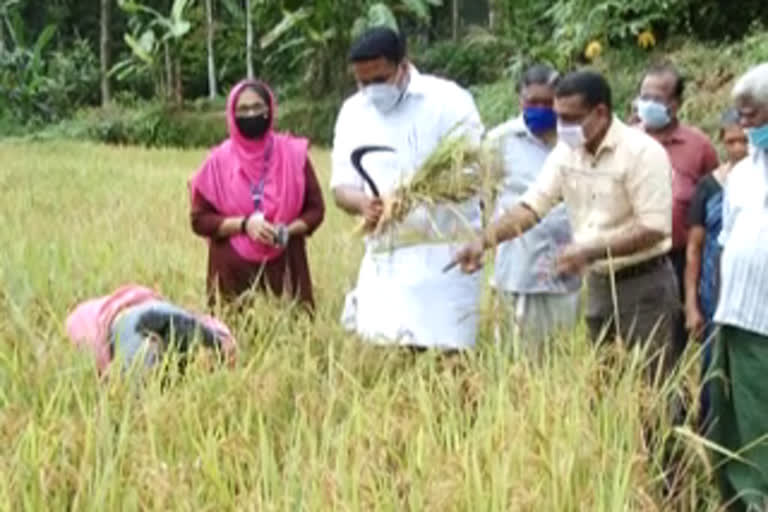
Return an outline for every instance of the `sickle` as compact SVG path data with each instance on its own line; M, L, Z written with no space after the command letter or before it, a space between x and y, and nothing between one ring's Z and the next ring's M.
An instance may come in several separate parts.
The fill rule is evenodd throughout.
M374 196L378 198L380 195L379 190L374 181L362 166L362 159L368 152L395 152L394 148L386 146L367 145L369 146L362 146L352 151L350 158L353 166L358 173L369 186Z

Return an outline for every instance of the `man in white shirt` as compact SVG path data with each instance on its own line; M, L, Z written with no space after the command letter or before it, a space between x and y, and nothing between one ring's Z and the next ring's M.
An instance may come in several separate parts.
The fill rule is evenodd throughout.
M559 254L573 240L566 207L561 203L535 227L519 238L498 245L492 284L498 294L505 318L502 323L511 325L523 353L533 357L540 357L545 341L558 331L572 328L578 321L579 315L581 280L578 276L564 276L556 274L556 261ZM557 116L553 108L556 86L560 78L556 70L547 65L536 65L525 71L519 87L521 115L495 128L488 134L489 144L500 152L505 175L503 190L496 207L495 218L499 218L517 203L530 186L534 183L557 140ZM501 329L500 334L509 334Z
M350 58L360 90L345 101L337 119L333 146L331 186L336 204L350 214L362 216L369 228L374 227L382 214L382 202L351 164L351 154L357 148L368 145L390 146L395 152L370 153L365 159L364 166L382 196L386 196L410 178L446 135L466 134L478 145L484 129L472 96L453 82L419 73L406 57L405 40L391 29L380 27L368 31L351 47ZM474 346L481 277L465 275L457 268L445 273L441 269L452 260L452 246L445 241L458 224L468 223L479 230L481 221L478 200L459 207L463 219L459 222L449 208L417 209L385 236L368 236L356 288L348 295L342 320L347 327L371 342L404 345L421 349L433 347L449 350L460 350ZM391 241L405 232L426 239L435 238L436 226L444 241L399 245Z
M768 367L768 62L752 69L737 81L733 91L733 98L750 141L750 154L733 168L726 182L720 243L722 247L720 294L715 320L719 327L719 337L714 346L710 376L712 426L710 433L712 440L726 450L714 452L718 479L724 503L728 503L735 510L768 510L768 443L765 436L768 431L768 389L765 378ZM738 458L725 457L722 453L738 453Z

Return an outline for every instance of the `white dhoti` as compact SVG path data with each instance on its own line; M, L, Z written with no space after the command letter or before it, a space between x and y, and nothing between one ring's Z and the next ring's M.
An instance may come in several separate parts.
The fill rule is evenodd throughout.
M372 343L408 345L446 349L460 349L471 348L475 342L481 286L481 274L466 275L457 267L446 273L441 271L454 255L449 244L413 246L388 252L368 251L363 259L356 288L348 296L342 320L346 326Z

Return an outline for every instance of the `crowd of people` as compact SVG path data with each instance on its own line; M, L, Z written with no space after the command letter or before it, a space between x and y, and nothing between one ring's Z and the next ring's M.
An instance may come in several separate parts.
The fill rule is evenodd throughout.
M524 72L517 91L521 115L487 131L470 93L451 81L422 73L408 60L405 39L389 28L375 28L362 35L350 49L350 62L359 90L344 102L335 124L330 189L337 208L363 219L369 231L356 284L347 295L340 322L366 341L407 347L416 352L431 348L452 354L475 346L485 253L495 251L491 284L503 312L495 333L498 343L514 339L521 353L536 359L551 346L555 332L572 329L584 315L592 341L647 346L649 378L666 377L675 369L690 339L703 342L702 429L725 449L716 452L718 477L724 500L737 510L764 509L768 495L768 390L760 376L768 367L768 104L768 63L756 66L737 80L732 92L733 108L723 115L719 138L725 152L722 162L709 136L678 118L685 96L685 79L673 65L651 66L639 84L631 115L624 122L616 115L609 81L597 71L581 70L562 75L548 65L536 65ZM312 315L314 303L305 239L321 225L326 206L308 153L308 140L274 131L277 108L273 94L263 82L245 80L233 88L227 102L228 139L213 150L189 184L192 230L209 242L208 287L211 305L236 302L246 290L260 290L296 300ZM372 232L384 213L387 196L408 180L447 135L458 133L497 152L505 175L489 224L483 224L484 203L478 198L462 204L419 207L394 226L386 242ZM127 333L117 337L121 330L152 331L140 320L151 310L169 322L192 319L187 325L234 346L226 327L163 302L148 291L144 300L112 309L80 311L78 339L99 339L103 366L119 345L132 356L140 344ZM429 242L392 245L392 237L439 234L450 241L458 215L478 236L466 244ZM365 177L350 155L363 146L385 146L395 150L367 155Z

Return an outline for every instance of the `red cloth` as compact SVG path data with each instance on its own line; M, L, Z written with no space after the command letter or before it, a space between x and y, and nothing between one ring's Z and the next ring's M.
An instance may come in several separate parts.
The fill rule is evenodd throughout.
M266 219L272 223L289 224L297 218L304 202L305 182L304 170L308 155L308 140L287 135L274 133L272 125L276 116L276 104L272 93L265 85L261 84L269 93L270 128L262 139L250 140L240 134L235 118L237 100L244 89L259 82L243 81L234 87L228 98L226 114L230 138L213 150L201 168L190 181L190 202L198 194L215 207L218 212L227 216L245 216L254 212L254 205L251 188L263 180L264 185L260 208ZM229 238L229 243L242 258L254 262L265 262L276 258L282 253L283 248L262 244L242 233Z
M673 168L672 186L673 198L673 227L672 240L674 249L683 249L687 244L687 227L688 210L699 180L716 169L719 165L718 155L710 139L701 131L693 127L679 123L672 131L661 135L649 133L665 147Z
M109 344L109 330L116 317L125 309L153 300L162 300L162 296L153 290L142 286L130 284L122 286L111 294L86 301L80 304L71 312L66 321L66 330L69 337L76 346L90 350L95 358L98 369L102 373L106 370L111 360ZM207 315L197 315L201 323L224 334L222 341L222 347L230 362L232 362L236 345L233 337L227 326Z

